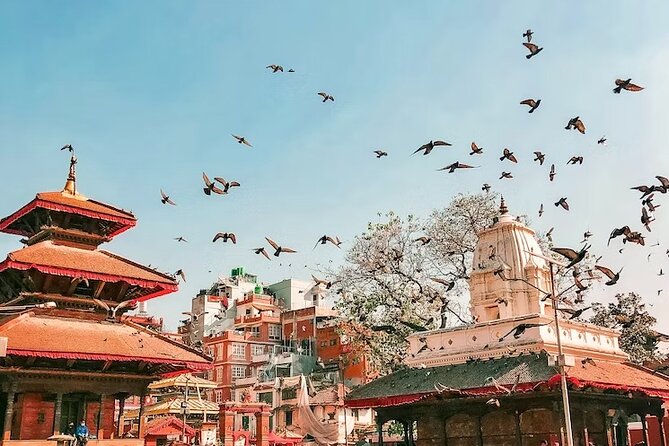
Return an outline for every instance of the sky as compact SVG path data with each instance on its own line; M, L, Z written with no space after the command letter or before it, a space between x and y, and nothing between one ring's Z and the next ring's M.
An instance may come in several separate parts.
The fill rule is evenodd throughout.
M339 264L350 241L386 211L423 216L447 204L457 192L478 192L485 181L505 197L512 214L527 214L538 232L554 227L555 245L578 247L585 230L592 232L592 251L614 270L625 267L618 286L596 288L589 299L605 301L617 292L637 291L645 297L662 330L669 330L669 278L657 276L661 267L669 274L669 195L656 195L657 213L645 248L616 241L605 247L609 231L624 224L641 231L639 194L629 187L655 182L654 175L669 176L669 84L669 3L664 1L466 2L421 1L397 2L371 1L153 1L29 1L0 3L0 176L4 183L0 214L9 215L42 191L61 190L67 173L68 154L58 149L69 142L77 149L79 190L83 195L133 211L139 224L103 248L167 272L182 268L188 276L178 292L151 301L150 308L172 329L196 292L239 265L268 283L291 277L306 279L320 267ZM240 182L242 186L225 197L203 195L201 172ZM270 262L250 250L265 245L265 235L299 252ZM646 88L638 93L612 94L615 78L631 78ZM528 61L521 34L529 27L535 32L534 41L546 49ZM446 140L454 146L436 149L429 156L409 155L432 138ZM338 235L344 242L342 251L330 246L311 248L322 234ZM567 121L578 114L588 128L585 135L563 129ZM456 161L481 167L449 174L435 170ZM216 232L236 232L239 244L210 243ZM1 235L0 251L7 252L21 247L17 236ZM541 98L541 106L531 116L519 102L526 98ZM518 165L498 161L504 146L516 153ZM172 208L159 202L162 187L178 205ZM544 167L531 161L535 149L547 153ZM273 74L265 66L276 63L296 71ZM237 144L230 134L244 135L253 145L252 149ZM472 140L485 150L476 158L468 154ZM552 206L561 197L568 197L570 212ZM584 155L583 166L566 166L572 155ZM558 176L552 184L547 180L549 165L555 162ZM336 101L322 104L318 91L331 93ZM390 156L377 160L371 152L381 147ZM502 169L514 173L512 180L498 180ZM540 202L547 208L543 217L536 216ZM595 144L605 134L607 146ZM190 243L173 241L183 235Z

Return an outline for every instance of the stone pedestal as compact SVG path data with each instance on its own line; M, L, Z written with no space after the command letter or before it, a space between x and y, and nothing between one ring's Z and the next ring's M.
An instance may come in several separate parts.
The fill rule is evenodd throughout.
M256 421L256 446L269 446L269 422L270 412L263 410L263 411L255 413Z

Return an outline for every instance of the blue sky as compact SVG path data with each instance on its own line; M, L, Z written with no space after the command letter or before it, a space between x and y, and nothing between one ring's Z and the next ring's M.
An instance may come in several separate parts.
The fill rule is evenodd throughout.
M661 1L508 2L376 1L192 2L140 1L3 2L0 8L0 173L5 187L0 213L8 215L40 191L61 189L67 170L67 155L57 149L67 142L77 147L79 190L88 196L134 211L140 223L105 248L169 272L183 267L189 278L178 293L155 300L150 307L173 327L181 311L186 310L193 294L233 267L244 266L268 282L293 276L307 278L318 263L340 262L343 254L330 246L312 252L314 241L325 232L351 241L380 210L425 215L458 192L477 192L484 181L505 195L513 213L530 215L538 231L554 226L556 245L577 246L585 229L594 233L593 248L611 268L626 267L619 286L590 294L597 301L617 291L639 290L657 315L668 310L669 280L656 276L661 266L669 273L668 195L656 197L661 206L647 244L662 243L656 248L604 248L611 228L628 224L639 230L640 201L629 187L669 175L668 129L669 69L669 4ZM224 197L205 197L201 191L201 172L241 182L243 187ZM266 235L301 252L271 263L249 251L262 244ZM631 77L647 88L640 93L615 95L610 92L616 77ZM531 61L526 60L521 34L529 26L545 50ZM428 157L408 155L429 139L446 139L454 148L436 150ZM482 167L450 175L434 171L457 160ZM567 119L580 114L588 128L586 135L564 131ZM235 231L239 245L210 244L214 232ZM504 146L516 152L520 164L512 167L497 160ZM541 107L531 116L517 102L528 97L542 98ZM16 236L0 236L0 248L4 253L20 247ZM532 150L544 150L549 160L542 168L531 162ZM273 75L263 67L274 62L297 72ZM551 205L561 196L568 197L572 210L567 214ZM251 150L235 143L230 133L243 134L255 145ZM161 187L179 204L168 208L159 202ZM473 139L486 153L475 160L467 152ZM559 175L553 184L546 180L549 163L555 162ZM584 166L565 166L572 154L585 156ZM329 91L337 101L322 105L316 92ZM381 147L391 155L377 161L370 152ZM497 180L502 170L512 170L514 180ZM542 201L547 213L539 220L535 214ZM171 239L181 234L191 243L178 244ZM604 147L595 144L605 134L610 144ZM669 319L659 325L669 330Z

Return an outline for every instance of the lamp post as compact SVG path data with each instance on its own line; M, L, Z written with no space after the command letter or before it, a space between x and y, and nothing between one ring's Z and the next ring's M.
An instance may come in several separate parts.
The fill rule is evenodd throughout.
M509 281L520 281L545 294L545 298L550 297L553 303L554 320L556 337L558 351L557 362L561 383L561 392L563 407L563 412L565 428L566 446L574 446L573 439L573 433L570 409L570 405L567 385L565 365L565 358L562 347L560 324L558 314L560 301L559 296L563 294L574 286L569 287L556 295L554 273L553 265L567 266L549 257L529 251L524 251L528 254L542 259L547 262L549 266L550 278L551 292L549 293L541 289L523 278L507 278L504 274L503 268L496 272L502 280Z

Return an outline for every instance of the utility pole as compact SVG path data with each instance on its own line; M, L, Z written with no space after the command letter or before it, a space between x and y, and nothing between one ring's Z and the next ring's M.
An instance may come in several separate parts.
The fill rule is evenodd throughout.
M183 416L183 423L182 434L183 442L187 444L186 429L188 409L189 383L190 378L187 375L186 380L186 385L184 389L184 400L182 403L181 408Z

